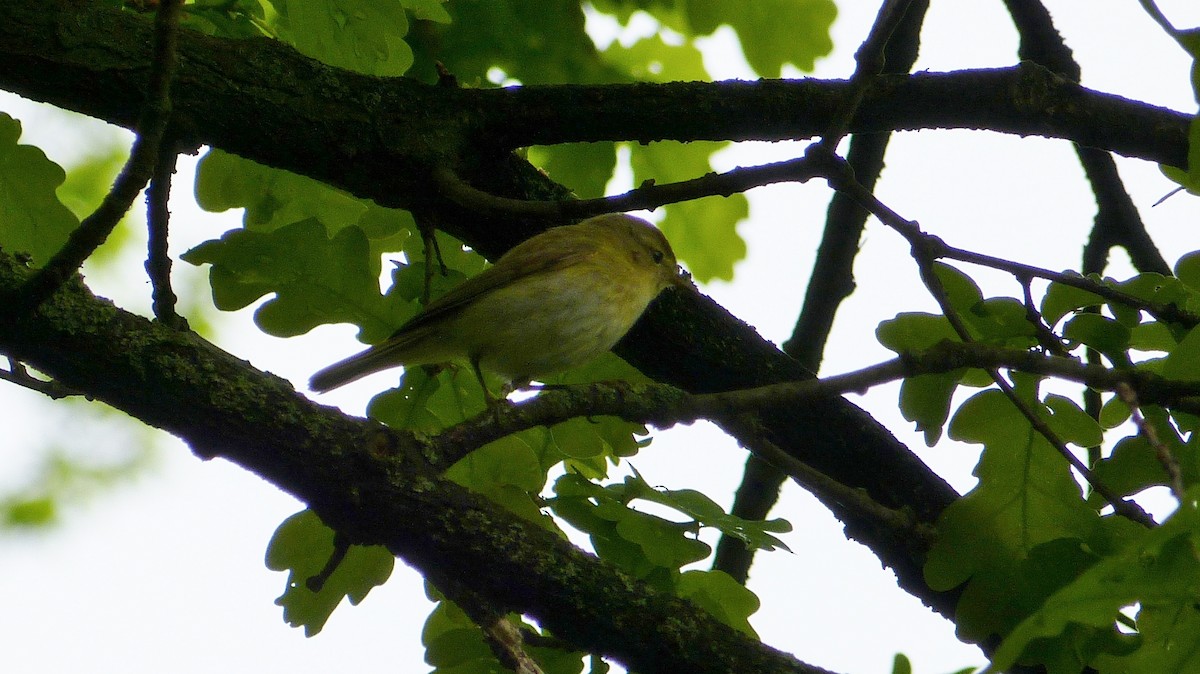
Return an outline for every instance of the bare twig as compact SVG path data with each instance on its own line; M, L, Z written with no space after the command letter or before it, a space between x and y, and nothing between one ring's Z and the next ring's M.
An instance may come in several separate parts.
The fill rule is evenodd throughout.
M1178 29L1172 24L1157 6L1154 0L1138 0L1146 12L1161 28L1187 51L1189 50L1185 41L1187 36L1185 32Z
M434 169L433 178L439 190L451 200L466 208L483 213L504 213L521 216L561 220L587 217L599 214L647 209L651 210L667 204L687 201L709 196L727 196L760 186L782 182L804 182L819 175L807 160L800 158L750 167L740 167L724 173L711 173L695 179L660 185L647 183L624 194L595 199L551 201L530 201L496 196L473 187L465 182L448 167Z
M7 381L47 396L52 399L61 399L66 397L86 395L81 392L65 386L54 380L42 380L32 376L19 361L9 358L9 370L0 370L0 380Z
M1185 496L1185 491L1181 467L1177 458L1171 450L1161 440L1155 427L1142 415L1136 391L1129 384L1121 383L1115 389L1117 395L1130 409L1131 417L1142 435L1155 450L1156 456L1167 474L1169 487L1176 499L1182 502Z
M1166 305L1135 297L1092 279L1075 274L1058 272L950 246L938 237L923 232L915 222L909 221L888 207L853 179L853 173L842 166L845 160L830 154L824 161L828 172L825 176L836 189L843 190L850 194L882 222L905 237L910 243L923 238L918 244L933 259L953 259L1007 272L1018 278L1029 277L1040 278L1090 292L1105 300L1145 311L1157 320L1192 327L1200 324L1200 316L1172 304ZM812 159L821 152L815 143L805 156Z
M176 312L177 297L172 289L171 276L172 263L169 254L169 212L168 203L177 156L174 149L164 144L160 149L160 155L147 191L148 211L148 254L145 266L152 285L152 306L155 317L164 324L177 330L187 330L187 321Z
M872 499L864 489L856 489L838 481L784 451L770 440L751 415L740 415L732 419L718 421L718 425L736 439L756 456L767 462L824 502L835 502L854 515L856 520L873 523L880 528L891 531L895 537L909 540L914 547L926 550L933 541L935 533L931 524L919 522L911 512L887 507Z

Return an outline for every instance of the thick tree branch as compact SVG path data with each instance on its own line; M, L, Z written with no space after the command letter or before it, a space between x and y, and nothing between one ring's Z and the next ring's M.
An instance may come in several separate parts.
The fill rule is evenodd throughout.
M609 567L535 524L512 515L440 477L427 463L415 438L314 403L297 394L287 382L257 370L194 335L175 331L118 309L94 297L76 282L70 282L24 321L0 326L0 350L144 422L183 438L201 457L223 457L252 471L306 502L326 523L355 543L384 545L418 568L463 579L498 608L530 614L557 635L583 648L614 657L638 672L821 672L736 632L688 603L666 595ZM18 288L32 273L0 253L0 292Z
M499 149L540 144L604 140L774 140L812 137L825 131L848 95L845 82L809 80L746 82L536 86L483 90L429 86L401 78L379 79L333 69L301 56L284 45L265 39L232 40L212 38L185 31L180 37L179 85L174 101L184 142L208 144L326 181L389 205L416 207L428 201L428 172L481 143ZM1028 64L1006 69L882 76L873 81L847 131L854 133L902 129L967 128L1072 139L1082 144L1179 166L1186 162L1187 115L1084 89L1039 67ZM129 127L135 123L149 57L149 21L120 11L60 1L10 0L0 5L0 87Z

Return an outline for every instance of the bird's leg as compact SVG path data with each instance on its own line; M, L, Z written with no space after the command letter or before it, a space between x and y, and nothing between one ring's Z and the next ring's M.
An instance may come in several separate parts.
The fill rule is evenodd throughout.
M471 357L470 362L474 373L478 380L483 391L486 405L488 409L493 409L503 403L507 402L507 394L511 392L511 389L503 388L499 398L493 395L489 388L481 369L478 357Z
M531 386L532 379L524 378L518 378L509 382L503 387L502 392L503 397L507 399L508 395L515 391L522 390L535 390L540 387Z

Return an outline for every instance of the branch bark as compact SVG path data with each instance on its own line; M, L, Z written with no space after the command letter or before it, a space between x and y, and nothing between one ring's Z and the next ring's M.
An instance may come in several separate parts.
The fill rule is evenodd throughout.
M443 478L426 462L419 439L317 404L296 393L288 382L258 370L192 334L182 333L121 310L91 295L77 280L69 282L35 312L18 322L0 325L0 345L6 353L146 423L181 437L202 458L223 457L261 476L308 503L326 523L355 543L384 545L421 570L468 579L472 588L506 611L525 612L573 644L618 659L637 672L824 672L738 633L685 601L663 594L584 553L551 532L507 512ZM0 292L19 288L32 272L0 252Z

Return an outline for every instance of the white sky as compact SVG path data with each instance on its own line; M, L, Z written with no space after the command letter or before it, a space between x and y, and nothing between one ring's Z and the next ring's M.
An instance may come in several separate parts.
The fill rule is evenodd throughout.
M425 671L419 631L429 608L418 576L403 565L359 607L339 607L322 633L311 639L284 624L274 602L286 577L264 569L262 552L275 526L301 505L257 477L223 461L200 462L173 440L160 438L152 467L131 483L103 492L67 513L63 526L52 531L0 536L0 672L207 672L216 670L326 672L373 666L395 671ZM789 485L774 515L789 518L796 530L784 538L796 553L760 554L750 579L764 606L751 620L766 642L815 665L846 673L888 673L894 652L907 653L920 673L947 672L983 661L977 650L955 641L952 627L895 587L894 579L865 548L846 541L837 522L807 494ZM1052 268L1077 265L1095 207L1066 143L971 132L920 132L895 137L879 193L884 202L953 244ZM751 219L739 227L751 247L732 284L712 284L705 291L777 344L788 337L799 308L830 192L816 183L761 189L751 193ZM1187 59L1141 12L1135 0L1054 1L1048 3L1083 69L1085 85L1180 110L1193 110ZM842 310L827 353L825 374L861 368L890 355L872 339L875 324L899 311L932 310L900 238L872 221L863 240L858 291ZM0 386L0 405L9 421L0 442L0 494L28 480L36 458L28 448L54 444L85 456L119 456L145 441L84 404L51 403L14 386ZM999 1L934 2L925 29L919 70L1010 65L1017 41ZM730 499L746 455L730 441L704 424L664 432L631 463L654 485L697 488L718 499ZM301 385L313 370L358 348L349 327L328 327L292 341L267 338L251 328L249 310L227 318L220 346ZM1152 164L1121 160L1121 172L1168 261L1200 246L1198 201L1182 194L1153 209L1148 206L1172 188ZM950 443L928 450L895 411L896 385L856 399L960 489L969 488L976 449ZM190 202L190 160L182 163L173 206L176 253L236 225L236 215L199 214ZM66 134L33 107L5 95L0 108L24 121L27 141L66 163L96 130ZM818 64L817 77L845 77L878 3L844 1L835 31L836 54ZM147 307L140 259L129 259L132 281L91 276L90 280L125 306ZM798 145L754 144L723 154L724 169L794 156ZM358 414L377 380L368 379L322 399ZM1161 7L1181 27L1200 25L1200 8L1188 0L1176 0ZM708 65L717 77L745 76L747 71L725 52ZM1016 293L1013 283L993 276L995 294ZM181 279L205 274L180 264Z

